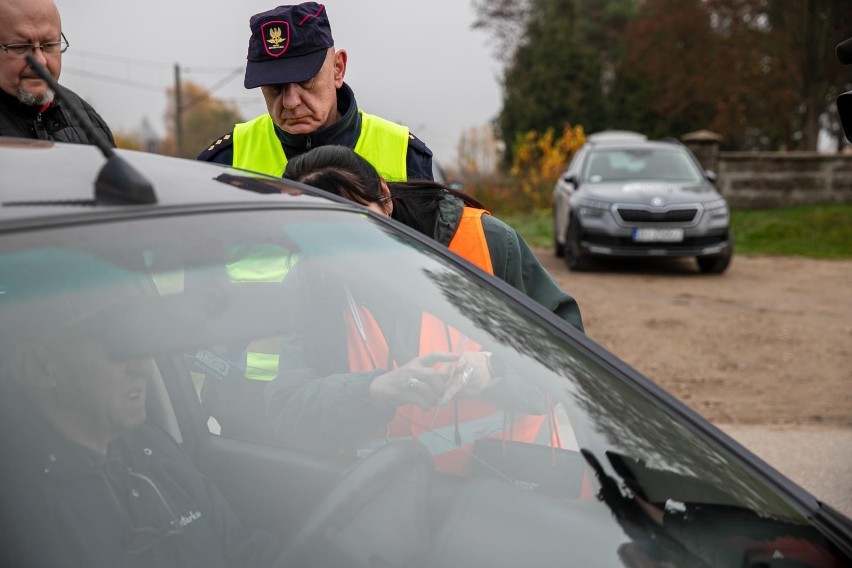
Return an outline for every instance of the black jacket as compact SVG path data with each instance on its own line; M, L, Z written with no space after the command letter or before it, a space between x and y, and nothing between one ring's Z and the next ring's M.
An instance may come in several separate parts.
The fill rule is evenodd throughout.
M268 533L245 531L226 501L168 434L147 424L114 440L104 458L66 439L43 420L34 420L30 403L4 413L0 497L0 565L23 567L37 566L90 567L227 567L269 566L275 557L275 547Z
M275 131L289 160L315 147L326 145L342 145L353 149L360 135L361 120L354 94L349 86L344 83L337 93L337 103L341 119L335 123L310 134L295 135L287 133L275 125ZM420 140L410 133L407 155L407 179L433 179L432 166L432 151ZM197 160L232 165L233 160L232 131L210 143L212 144L198 155Z
M111 146L115 146L113 135L106 123L94 109L69 89L61 87L61 93L57 94L52 104L43 111L40 106L30 106L21 104L16 97L0 90L0 136L4 136L86 144L94 144L94 142L66 107L73 106L84 116L88 117L93 128L102 134Z

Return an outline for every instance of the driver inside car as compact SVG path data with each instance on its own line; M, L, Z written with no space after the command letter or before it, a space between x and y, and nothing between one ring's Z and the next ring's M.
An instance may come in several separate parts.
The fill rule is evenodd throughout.
M146 398L150 381L159 372L153 359L117 360L107 350L108 339L122 323L122 308L140 294L124 284L114 287L95 282L92 275L105 273L102 264L95 266L65 250L52 262L26 263L26 252L18 265L3 265L0 302L0 359L3 365L0 417L3 483L0 498L3 531L0 564L12 566L195 566L216 567L270 566L280 550L271 534L245 529L220 492L197 468L170 434L146 420ZM58 290L33 290L34 283L51 283ZM33 273L48 269L58 278L41 278Z

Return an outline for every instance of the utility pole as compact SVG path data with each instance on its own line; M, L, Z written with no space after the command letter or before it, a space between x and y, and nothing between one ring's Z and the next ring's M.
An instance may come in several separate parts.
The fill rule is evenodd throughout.
M174 69L175 87L174 91L175 95L175 126L176 152L178 157L183 157L183 140L182 117L182 98L180 72L180 67L178 63L174 63Z

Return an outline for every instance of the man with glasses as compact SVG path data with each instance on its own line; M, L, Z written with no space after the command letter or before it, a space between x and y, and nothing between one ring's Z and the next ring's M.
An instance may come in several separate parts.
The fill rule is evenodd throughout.
M62 31L59 11L52 0L0 0L0 135L75 143L91 144L95 143L65 106L75 106L80 114L88 117L94 129L100 132L111 145L115 145L112 133L105 122L92 107L71 91L62 87L61 100L27 63L25 57L30 53L58 81L61 71L62 55L69 45Z
M432 154L425 144L411 134L407 128L359 110L352 91L344 81L348 55L345 50L335 49L325 5L307 1L303 4L282 6L253 16L250 20L251 33L244 84L248 89L260 87L269 112L246 123L237 124L232 132L216 140L198 156L199 160L222 163L281 177L288 160L317 146L342 145L351 148L370 162L387 181L405 181L409 179L433 179Z

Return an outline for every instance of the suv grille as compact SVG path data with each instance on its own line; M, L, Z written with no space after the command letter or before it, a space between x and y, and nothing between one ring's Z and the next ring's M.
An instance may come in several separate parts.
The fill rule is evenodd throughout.
M642 209L637 209L618 207L617 211L622 220L626 222L645 222L668 223L688 223L694 220L698 211L696 208L669 210L667 211L655 212Z

